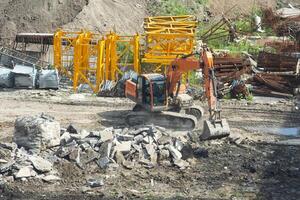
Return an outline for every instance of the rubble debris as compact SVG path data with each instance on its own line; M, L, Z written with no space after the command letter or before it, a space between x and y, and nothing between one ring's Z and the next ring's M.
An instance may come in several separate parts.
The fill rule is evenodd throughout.
M43 149L59 145L60 143L60 124L51 117L43 114L36 116L29 116L21 117L17 118L15 122L14 141L20 147L34 151L39 151Z
M42 180L46 182L51 183L56 182L61 180L61 178L57 176L53 175L49 175L42 177Z
M52 170L52 163L51 163L48 161L38 156L30 156L29 159L36 170L37 170L41 172L48 172Z
M106 156L104 157L103 157L96 161L100 168L105 169L110 162L110 159Z
M180 169L184 169L190 166L190 164L188 162L181 159L177 160L176 161L175 159L174 164L180 168Z
M88 179L87 181L87 185L91 187L92 188L104 186L104 181L101 179Z
M114 149L117 151L124 153L126 153L130 152L131 148L131 143L133 142L129 141L125 141L121 142L118 142L115 147Z
M101 141L104 142L109 141L107 140L112 140L113 138L113 129L111 128L107 128L103 130L104 131L99 132Z
M72 138L69 132L64 132L60 138L60 144L66 144L72 141Z
M18 179L24 178L33 177L37 175L36 173L31 166L28 166L20 168L18 172L15 174L15 178Z
M190 165L186 160L190 156L182 156L181 150L187 152L185 144L186 140L182 140L180 136L173 138L168 131L159 127L148 125L144 127L140 126L121 129L108 128L97 131L80 131L74 125L70 125L65 129L60 129L59 124L53 120L53 118L42 115L35 117L27 117L19 118L16 123L16 132L22 129L21 140L18 134L15 140L17 144L0 143L0 150L7 150L11 156L1 160L0 170L0 174L5 177L11 176L12 173L16 179L26 180L26 178L33 177L43 180L45 182L52 183L62 180L55 172L55 167L54 162L58 162L67 161L73 163L83 171L88 167L98 167L104 170L114 171L121 166L126 169L130 170L136 167L141 166L147 168L152 168L160 164L170 166L176 166L181 169L185 169ZM52 151L47 150L42 135L45 128L48 128L47 133L55 131L56 146L52 147ZM97 179L89 182L90 187L98 187L104 184L96 183ZM30 140L24 136L25 132L30 134ZM37 134L41 140L33 139ZM33 151L33 149L38 149L38 151ZM88 137L81 137L83 135ZM194 153L189 151L192 155Z
M133 169L134 167L134 162L129 161L125 160L122 162L122 165L127 169Z
M170 153L172 156L174 160L180 160L182 156L183 155L179 152L181 151L179 151L172 145L168 145L168 147L167 147L170 152Z

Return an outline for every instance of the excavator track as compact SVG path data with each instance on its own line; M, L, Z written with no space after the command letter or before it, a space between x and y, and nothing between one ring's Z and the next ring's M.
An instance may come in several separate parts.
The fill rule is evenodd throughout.
M129 113L126 117L126 123L131 126L141 125L146 124L153 124L159 126L176 130L192 130L196 127L197 123L197 118L191 115L184 114L180 113L166 111L160 112L154 112L152 113L144 111L139 111L137 112L133 112Z

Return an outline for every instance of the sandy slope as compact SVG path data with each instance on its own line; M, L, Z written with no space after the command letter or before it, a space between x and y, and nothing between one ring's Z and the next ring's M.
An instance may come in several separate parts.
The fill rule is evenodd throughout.
M78 27L85 28L91 30L95 30L102 33L108 31L112 30L116 31L120 33L131 33L140 32L142 29L142 25L143 19L146 15L146 0L91 0L88 5L83 8L82 12L77 15L73 22L69 23L64 27L71 29L78 29Z

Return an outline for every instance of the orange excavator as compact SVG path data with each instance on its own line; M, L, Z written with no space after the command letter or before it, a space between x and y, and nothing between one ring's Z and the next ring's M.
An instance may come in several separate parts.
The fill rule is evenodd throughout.
M208 101L209 119L204 121L203 132L201 136L202 139L210 139L224 137L230 134L229 126L225 118L221 120L219 103L217 99L216 76L215 78L213 63L213 58L212 54L208 49L204 49L200 54L200 59L199 59L192 55L180 58L176 58L169 67L166 75L156 74L143 74L126 81L125 88L125 93L126 97L134 101L136 105L133 109L133 111L126 116L126 122L130 125L153 124L178 130L192 130L196 128L198 120L202 118L204 113L202 108L195 105L192 97L180 91L183 85L181 83L182 75L190 71L202 69L204 80L205 94Z

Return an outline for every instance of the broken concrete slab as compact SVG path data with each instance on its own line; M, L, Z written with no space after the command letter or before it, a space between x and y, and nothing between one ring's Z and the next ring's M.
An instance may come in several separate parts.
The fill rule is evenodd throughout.
M104 181L101 179L88 179L87 181L87 185L91 187L92 188L104 186Z
M181 159L177 160L176 161L175 159L174 164L180 168L180 169L184 169L190 166L190 164L188 162Z
M109 157L103 157L99 159L96 161L96 162L100 168L105 169L110 162L110 161Z
M34 167L34 168L40 172L47 172L51 171L53 166L52 163L51 163L47 160L43 159L42 157L36 156L30 156L29 159Z
M18 64L17 63L12 71L12 72L14 76L14 86L17 88L35 88L36 81L36 77L37 71L34 66L27 66Z
M148 135L143 138L143 142L147 144L152 144L154 141L154 139L152 138L153 137Z
M145 147L147 153L150 158L150 159L153 164L157 163L157 155L154 145L150 144L146 144Z
M49 175L42 177L42 180L46 182L51 183L56 182L61 180L61 178L57 176L53 175Z
M170 154L169 150L165 149L161 149L160 151L159 149L159 159L162 160L169 160L170 156Z
M117 139L120 141L132 141L135 137L132 135L127 134L125 135L117 135Z
M88 130L82 129L79 134L81 137L81 139L85 138L89 136L90 136L90 132L86 131Z
M15 163L15 161L10 161L12 162L9 162L0 166L0 173L2 174L7 172L10 171Z
M8 88L12 88L14 84L14 77L12 71L12 69L4 68L5 67L0 67L0 87Z
M132 146L137 152L143 151L142 150L141 144L138 145L133 143Z
M143 127L141 128L140 128L136 130L130 132L130 134L135 135L135 136L144 132L148 133L146 132L150 130L149 129L148 127Z
M91 148L90 144L86 143L88 142L83 142L85 143L80 144L81 149L84 151L85 151Z
M86 143L91 144L89 145L93 148L100 144L100 142L101 142L99 138L93 137L87 137L81 140L82 143L88 142Z
M58 71L56 70L48 70L42 69L44 70L40 70L38 74L38 78L39 88L44 89L58 89L59 87L59 80Z
M172 143L172 138L168 136L163 135L163 136L158 139L158 143L161 145L173 144Z
M80 134L70 134L71 139L77 141L77 142L81 140L82 138Z
M63 145L64 145L71 142L73 139L70 134L69 132L66 132L62 134L60 138L60 144Z
M141 134L134 137L135 144L136 143L137 144L141 143L144 139L144 136Z
M122 161L126 161L125 160L123 153L119 151L116 151L115 155L115 159L118 164L122 164L124 162Z
M118 142L115 147L114 149L115 151L119 151L123 153L127 153L130 152L131 148L131 146L132 142L130 141L124 141L122 142Z
M175 146L178 151L181 151L184 146L184 143L178 139L176 139L175 142Z
M70 161L77 162L75 163L80 163L80 155L81 149L79 148L75 148L70 152L69 157Z
M75 145L74 143L70 143L66 146L62 146L56 151L55 155L56 155L61 158L63 158L67 156L75 149L76 149L77 145L75 141Z
M16 119L15 123L14 140L19 147L23 147L30 150L35 151L39 151L46 148L56 146L60 144L60 125L58 121L54 121L52 117L41 114L42 115L31 117L33 116L20 117Z
M127 169L133 169L134 167L134 162L129 161L125 160L122 162L122 165Z
M105 142L109 140L113 140L113 128L107 128L102 131L100 131L100 138L102 142Z
M174 160L180 160L182 158L182 154L172 145L168 145L167 147Z
M112 148L112 142L108 141L107 141L103 143L102 143L99 149L100 158L101 157L110 157L111 152Z
M15 178L18 179L32 177L36 176L37 174L33 169L31 166L28 166L20 168L20 170L15 174Z
M88 137L96 137L100 138L100 132L98 131L91 131Z

